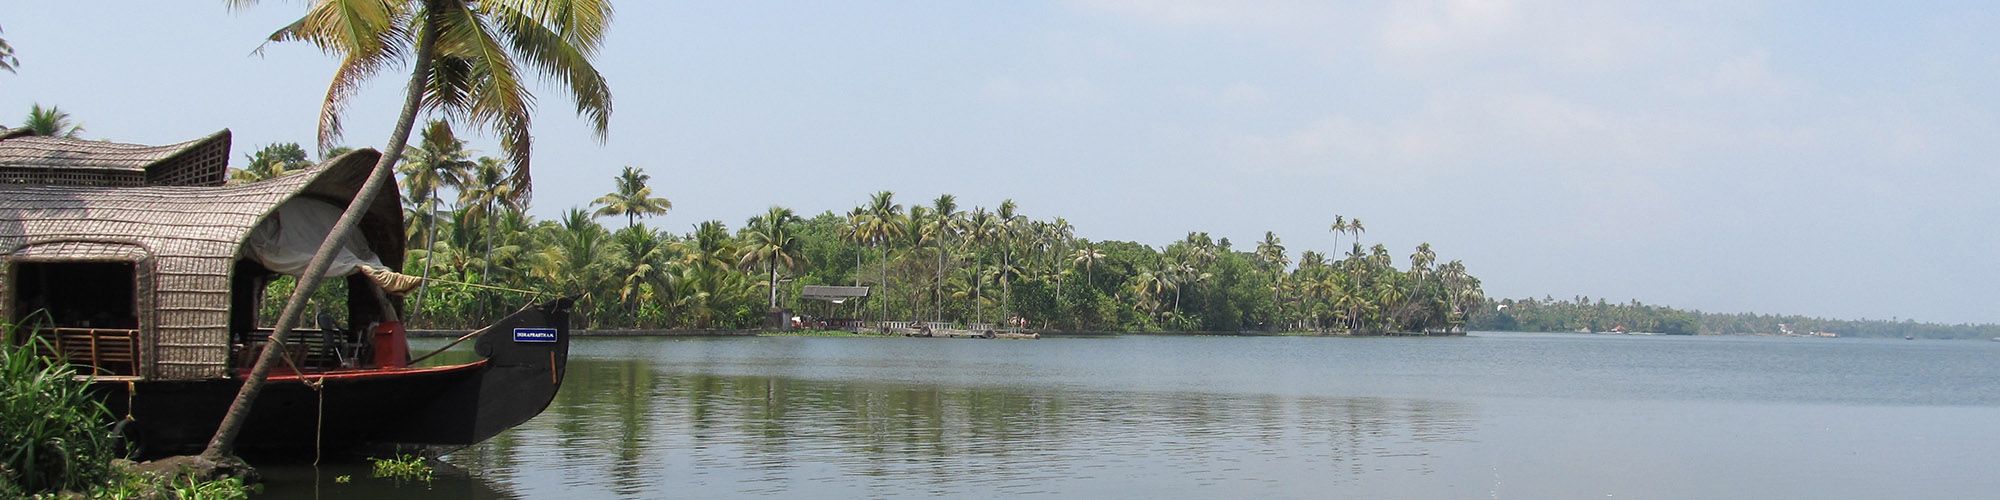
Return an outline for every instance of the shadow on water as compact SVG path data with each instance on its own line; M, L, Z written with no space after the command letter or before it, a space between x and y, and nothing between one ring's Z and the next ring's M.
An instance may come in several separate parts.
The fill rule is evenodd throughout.
M673 372L639 359L577 359L557 400L542 416L487 443L452 454L447 460L490 483L489 491L512 490L524 496L643 497L673 490L698 496L794 494L833 497L918 493L932 495L1063 493L1173 492L1173 487L1212 487L1243 483L1283 492L1298 485L1278 481L1337 482L1385 470L1421 475L1432 473L1430 444L1464 439L1478 412L1462 403L1382 398L1328 398L1173 392L1080 391L1070 388L944 385L888 380L823 380L786 377ZM1149 475L1158 491L1133 485Z

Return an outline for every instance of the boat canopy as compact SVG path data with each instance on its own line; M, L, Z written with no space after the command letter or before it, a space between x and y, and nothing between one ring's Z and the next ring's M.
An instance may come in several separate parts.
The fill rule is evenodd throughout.
M271 180L225 186L228 130L206 138L135 157L131 150L96 146L82 141L0 136L0 319L18 322L38 310L54 310L76 301L95 302L55 319L56 326L126 328L132 333L131 375L144 379L195 379L227 377L230 365L232 325L257 305L235 289L260 281L240 278L303 267L298 251L314 231L323 236L332 223L320 223L353 200L380 155L365 148ZM348 241L349 261L398 270L404 262L404 225L394 182L385 184L361 221L359 240ZM46 177L38 177L7 153L18 140L49 147L72 146L36 154L71 162L36 163ZM92 172L145 172L146 181L92 181ZM154 178L154 168L176 173ZM223 145L217 150L211 141L219 136ZM194 185L180 183L186 179L201 179ZM281 263L299 261L295 268Z

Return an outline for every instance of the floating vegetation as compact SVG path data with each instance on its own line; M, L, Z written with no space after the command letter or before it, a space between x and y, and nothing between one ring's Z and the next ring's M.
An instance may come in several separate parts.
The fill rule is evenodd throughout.
M409 454L400 454L395 457L389 458L369 458L373 465L372 477L379 478L386 478L401 482L405 481L414 482L419 481L429 484L433 478L433 468L421 457Z

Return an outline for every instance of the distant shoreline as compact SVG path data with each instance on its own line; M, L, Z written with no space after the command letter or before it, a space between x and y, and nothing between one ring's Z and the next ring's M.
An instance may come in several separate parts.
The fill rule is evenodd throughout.
M788 331L757 329L715 329L693 330L661 329L607 329L603 330L582 330L571 333L575 337L841 337L890 338L903 336L828 330L794 330ZM1188 331L1156 332L1065 331L1050 330L1036 332L1046 337L1172 336L1290 337L1333 337L1356 338L1391 337L1464 337L1466 333L1435 333L1431 334L1405 333L1394 334L1380 333L1355 334L1337 333L1291 332ZM409 338L456 338L471 332L470 330L428 329L407 330Z

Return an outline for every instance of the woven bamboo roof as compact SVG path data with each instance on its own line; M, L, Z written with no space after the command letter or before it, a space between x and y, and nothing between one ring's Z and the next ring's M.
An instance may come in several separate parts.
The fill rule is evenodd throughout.
M139 185L218 186L226 180L231 134L227 128L203 138L175 144L154 146L31 135L21 128L0 133L0 183L135 186Z
M285 201L303 195L345 206L358 192L380 155L373 150L358 150L307 169L260 182L223 186L103 186L0 183L0 261L135 261L139 268L139 300L145 313L140 320L150 352L145 372L172 379L220 377L227 365L230 276L251 230ZM385 184L362 221L362 232L374 252L392 269L400 269L404 255L402 211L394 182ZM0 265L0 317L11 317L12 297L7 294L9 266Z

